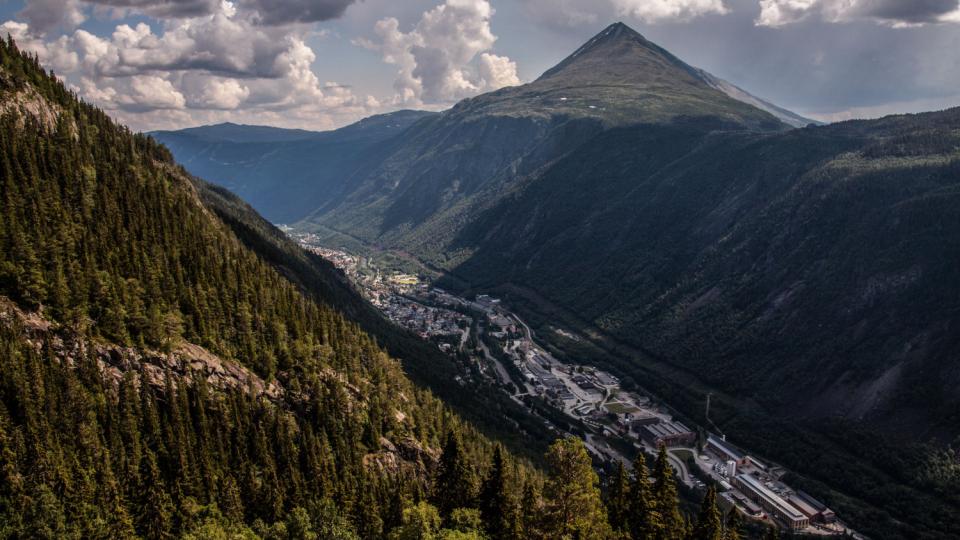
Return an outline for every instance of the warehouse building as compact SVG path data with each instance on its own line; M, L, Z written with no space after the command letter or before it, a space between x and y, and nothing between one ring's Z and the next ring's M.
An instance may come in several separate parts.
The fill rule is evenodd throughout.
M707 448L719 456L725 461L735 461L737 466L746 466L750 461L750 457L740 451L735 447L723 440L713 435L709 435L707 442Z
M779 495L768 488L762 481L750 474L739 474L735 479L735 485L748 497L756 502L772 516L794 530L804 529L809 526L809 518Z
M692 445L696 440L696 434L688 428L679 422L664 421L656 424L642 426L639 431L641 438L648 443L655 447L662 445L670 447L677 446Z
M811 520L809 521L828 524L836 522L835 513L823 504L804 492L798 491L788 497L789 502L795 506Z

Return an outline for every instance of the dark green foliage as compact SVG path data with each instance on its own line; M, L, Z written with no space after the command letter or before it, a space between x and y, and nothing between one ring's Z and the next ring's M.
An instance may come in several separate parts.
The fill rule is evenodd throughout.
M547 453L548 477L544 495L546 504L544 516L543 530L547 538L577 538L585 540L607 538L612 535L607 519L607 511L603 506L599 486L599 481L585 447L580 439L569 437L556 441Z
M452 432L447 435L441 456L433 488L433 495L432 500L443 518L448 518L454 509L475 507L475 500L476 478L464 453L459 435Z
M195 184L154 141L114 124L103 112L81 102L8 41L0 46L0 98L7 107L0 119L0 297L3 316L0 326L0 529L5 537L71 538L208 536L222 533L275 537L381 538L392 509L381 503L392 492L417 496L433 479L416 468L430 466L429 448L437 448L446 433L458 441L459 471L486 463L490 445L428 393L413 386L373 339L333 308L348 289L303 288L277 271L270 251L261 256L205 205ZM168 352L189 356L191 343L205 346L225 366L242 365L250 389L209 384L204 373L162 371L156 361ZM384 441L407 441L426 450L398 471L381 470L374 459L384 452ZM254 393L255 384L276 383L279 393L270 397ZM21 328L21 316L43 323Z
M728 514L724 527L724 540L740 540L742 537L743 519L739 511L734 507Z
M724 531L721 513L717 506L715 486L710 485L703 500L702 504L690 537L691 540L724 540ZM736 515L736 509L732 513Z
M661 530L663 526L660 511L656 508L649 480L649 472L646 461L646 455L640 452L634 462L633 474L629 493L627 523L629 534L633 540L648 540L652 538L655 532Z
M615 531L625 531L628 527L628 522L631 510L630 505L631 500L630 495L630 483L627 472L622 462L618 461L613 474L609 479L608 483L606 504L608 511L608 519L611 526ZM643 459L642 451L639 455L639 459Z
M661 445L657 456L653 473L654 481L652 492L653 507L660 522L651 524L651 537L658 540L682 540L685 535L686 523L680 511L675 477L672 467L668 461L666 447Z
M484 521L488 524L487 531L490 537L495 540L514 538L519 534L518 525L519 516L516 504L516 498L512 491L512 482L508 474L507 465L503 457L502 447L496 446L488 473L482 484L478 498L478 506Z

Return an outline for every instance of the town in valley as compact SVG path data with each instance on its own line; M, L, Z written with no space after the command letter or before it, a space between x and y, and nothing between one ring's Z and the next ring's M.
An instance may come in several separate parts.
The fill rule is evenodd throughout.
M839 520L833 511L814 497L781 481L787 470L749 453L721 435L686 424L675 416L670 407L653 396L624 390L614 374L586 365L561 362L539 343L533 330L497 298L481 294L470 300L436 287L419 275L383 270L368 257L320 246L316 235L282 228L303 247L327 259L348 276L358 290L391 321L436 344L439 349L465 363L456 382L467 386L478 376L498 385L510 398L526 407L558 435L574 434L581 437L589 450L603 462L630 465L630 456L640 450L654 456L661 445L667 447L668 457L681 482L691 489L704 489L708 481L718 486L718 501L725 510L736 507L744 517L802 534L860 536ZM567 339L581 339L575 333L558 328L551 329Z

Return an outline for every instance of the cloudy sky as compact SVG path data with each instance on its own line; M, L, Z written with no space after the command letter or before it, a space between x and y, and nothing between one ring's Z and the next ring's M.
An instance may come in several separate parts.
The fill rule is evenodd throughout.
M0 0L0 34L12 34L22 46L34 51L82 95L137 129L173 128L226 121L318 129L339 127L368 115L404 108L444 109L464 97L532 80L613 21L621 20L689 62L784 107L818 119L832 120L960 106L960 0L232 0Z

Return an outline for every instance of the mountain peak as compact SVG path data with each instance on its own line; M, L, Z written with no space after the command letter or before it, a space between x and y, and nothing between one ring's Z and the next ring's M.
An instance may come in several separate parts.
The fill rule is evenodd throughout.
M765 130L781 130L786 126L767 112L728 95L707 82L702 73L643 36L622 22L617 22L606 27L558 64L529 84L505 89L462 102L454 108L452 112L473 115L489 112L500 114L565 116L601 119L607 125L671 122L677 119L707 118L712 129L738 129L742 127Z
M617 22L610 25L590 39L560 63L543 74L539 80L546 80L562 74L575 76L579 71L581 75L591 74L594 79L602 80L610 78L621 79L625 76L629 79L646 78L651 75L661 74L665 71L679 69L679 73L675 74L690 79L696 79L695 70L662 48L651 42L632 28L622 22Z

